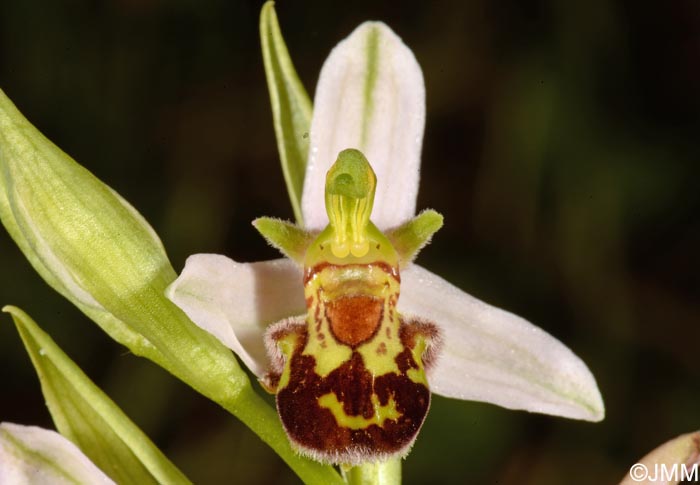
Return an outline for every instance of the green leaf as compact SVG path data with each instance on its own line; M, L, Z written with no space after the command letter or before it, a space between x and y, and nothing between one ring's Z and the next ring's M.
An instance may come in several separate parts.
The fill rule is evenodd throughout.
M313 241L316 235L306 231L300 227L290 222L268 217L262 217L253 221L253 225L269 244L277 249L287 257L299 264L303 264L305 254L308 247Z
M54 145L28 122L0 90L0 218L10 234L37 271L48 283L95 321L112 337L136 354L148 357L210 398L228 399L248 383L247 377L229 351L210 335L196 326L164 296L165 289L176 277L161 243L154 231L133 207L107 186Z
M400 256L401 266L404 267L413 261L417 256L420 250L428 244L433 236L443 225L443 216L432 209L428 209L423 211L417 216L397 228L387 232L386 235Z
M283 172L294 213L298 224L303 225L301 200L309 146L309 134L312 112L312 105L309 97L298 77L281 33L274 7L274 2L268 1L263 6L260 18L260 33L263 57L273 116L273 120Z
M293 451L273 408L254 392L248 378L231 352L212 335L193 324L179 308L165 297L165 288L176 279L176 275L156 234L139 213L114 191L64 153L30 124L0 89L0 219L31 264L46 282L74 304L112 337L136 354L151 359L180 379L239 418L279 454L302 479L310 483L333 483L341 478L332 468L301 457Z
M60 433L75 443L92 462L118 483L132 483L137 484L160 483L176 484L191 483L120 409L108 396L104 394L30 317L17 307L7 306L2 310L11 314L39 377L46 402L55 424Z

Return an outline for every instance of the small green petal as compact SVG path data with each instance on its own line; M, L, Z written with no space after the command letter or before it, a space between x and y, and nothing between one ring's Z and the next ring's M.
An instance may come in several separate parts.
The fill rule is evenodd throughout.
M293 223L274 218L266 217L262 217L253 221L253 225L269 244L280 251L284 255L301 265L303 264L304 256L308 247L316 236L312 233L308 232Z
M302 225L301 199L309 147L309 134L312 112L312 106L309 96L300 81L293 65L280 30L273 2L269 0L262 8L260 20L260 33L264 63L272 110L273 120L281 163L289 195L297 222Z
M414 261L420 250L428 244L433 236L443 225L443 216L432 209L428 209L423 211L417 216L397 228L387 232L387 236L399 255L401 268Z
M59 432L78 446L88 458L118 483L165 483L174 484L191 483L162 453L150 440L119 408L109 397L105 395L28 315L16 307L6 306L3 311L11 314L40 379L42 389L47 405Z

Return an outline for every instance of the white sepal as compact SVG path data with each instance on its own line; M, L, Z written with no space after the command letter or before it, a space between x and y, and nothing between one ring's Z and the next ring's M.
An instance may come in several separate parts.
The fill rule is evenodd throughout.
M341 151L348 148L358 149L365 155L375 171L378 182L371 219L381 230L397 226L414 216L419 179L420 156L425 119L425 90L422 72L412 52L390 28L381 22L365 22L335 47L322 68L316 92L311 128L311 146L304 184L302 206L305 228L313 230L323 229L328 222L324 201L325 175Z
M604 405L594 377L581 359L562 343L541 329L522 318L476 299L432 273L416 265L412 265L402 272L402 292L398 305L399 312L433 322L441 329L443 348L428 376L432 391L443 396L467 400L490 402L504 407L591 421L601 421L604 416Z
M183 310L195 324L214 335L225 345L233 350L256 376L260 377L266 372L268 361L263 339L267 325L289 316L305 313L302 273L299 267L289 259L281 259L252 263L238 263L222 255L210 254L196 254L188 258L181 274L167 289L166 296Z

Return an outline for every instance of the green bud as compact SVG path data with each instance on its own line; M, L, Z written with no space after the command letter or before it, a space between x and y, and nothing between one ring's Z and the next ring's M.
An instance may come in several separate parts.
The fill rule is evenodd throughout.
M338 483L341 479L333 469L301 458L292 451L273 409L254 392L249 380L231 352L211 334L193 324L177 306L165 297L166 287L176 279L176 275L155 232L135 210L117 194L55 146L25 119L0 90L0 219L31 264L47 282L97 323L114 339L126 346L135 354L149 358L239 418L267 443L308 483Z
M156 234L135 209L110 188L60 150L27 121L0 90L0 219L31 264L47 282L102 327L110 336L130 349L133 353L150 358L204 394L218 401L229 399L248 383L247 378L229 351L212 336L194 325L181 310L164 297L165 288L177 277Z

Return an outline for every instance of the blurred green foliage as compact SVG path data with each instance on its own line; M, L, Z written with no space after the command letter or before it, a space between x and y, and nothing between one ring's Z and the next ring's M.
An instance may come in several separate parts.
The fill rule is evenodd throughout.
M482 299L524 316L565 342L587 363L598 380L608 410L605 422L592 424L504 410L493 406L436 398L421 436L404 466L405 483L591 484L617 482L641 455L673 436L700 428L700 368L697 364L700 335L700 226L699 222L700 134L700 3L690 0L663 3L598 0L587 2L488 0L425 2L297 2L279 0L277 9L284 34L303 83L312 94L320 67L330 49L364 19L386 21L414 51L426 77L428 110L419 208L433 207L445 216L445 227L419 258L420 263ZM61 0L49 1L0 2L0 85L29 119L52 140L136 206L158 231L177 270L191 252L218 252L243 262L276 257L249 223L260 215L293 218L279 166L257 32L260 1ZM0 304L16 304L31 313L54 339L196 483L296 483L296 478L266 446L235 419L149 362L127 354L39 279L6 234L0 234ZM9 318L0 324L0 420L51 427L34 372Z

